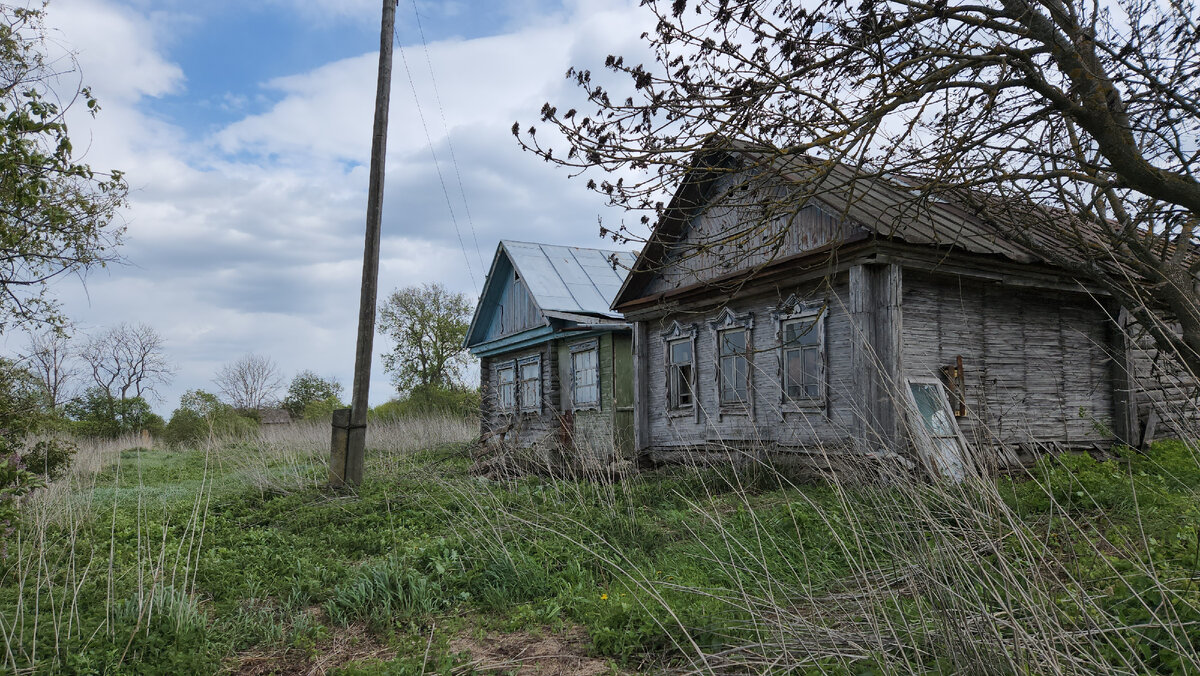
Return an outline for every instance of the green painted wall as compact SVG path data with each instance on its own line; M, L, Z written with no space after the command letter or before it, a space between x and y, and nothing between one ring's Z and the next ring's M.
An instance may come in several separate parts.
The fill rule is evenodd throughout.
M615 450L620 457L631 458L633 451L633 394L632 371L632 342L629 334L606 332L601 334L560 342L558 348L563 411L571 410L571 346L594 340L598 344L600 395L600 410L583 410L574 412L574 424L576 444L580 452L609 453Z

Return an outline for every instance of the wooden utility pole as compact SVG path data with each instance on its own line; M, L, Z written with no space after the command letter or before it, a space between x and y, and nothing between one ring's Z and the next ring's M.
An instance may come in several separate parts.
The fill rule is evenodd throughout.
M344 409L334 413L331 443L330 484L335 486L360 484L363 476L370 373L375 329L381 223L384 192L385 163L396 5L399 0L383 0L376 102L373 132L358 333L351 407L348 417Z

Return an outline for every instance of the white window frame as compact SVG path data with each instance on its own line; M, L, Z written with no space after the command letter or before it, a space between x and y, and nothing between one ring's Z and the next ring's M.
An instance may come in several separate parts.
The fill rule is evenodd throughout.
M602 390L599 339L586 340L569 346L568 350L570 359L569 366L571 378L571 385L570 389L572 410L576 411L585 410L602 410ZM580 401L577 392L578 373L576 369L576 357L587 353L592 353L595 365L595 400Z
M496 401L498 410L504 413L511 413L516 410L517 400L517 366L515 361L500 362L496 367L497 387ZM507 403L504 396L505 384L503 380L503 374L506 370L512 374L512 380L508 383L509 394Z
M828 381L826 328L828 313L828 304L823 301L799 301L793 295L772 316L775 322L777 345L778 381L780 389L780 404L787 410L824 409L828 403ZM814 397L791 397L788 392L787 352L791 350L785 344L785 326L796 321L815 319L814 328L817 332L817 375L818 395Z
M754 318L752 313L737 314L725 307L709 324L714 339L715 387L720 412L753 413L755 392L753 373L755 367L754 360ZM722 364L721 345L722 334L728 331L745 331L745 351L743 357L746 363L746 399L729 401L725 400L722 385L724 377Z
M950 404L944 383L939 377L907 376L905 391L907 399L911 439L927 469L934 475L958 482L965 480L966 476L977 472L968 443L962 433ZM913 386L934 388L936 401L941 405L942 421L947 429L934 431L920 413Z
M662 335L663 351L663 362L665 378L665 390L664 405L669 415L675 416L694 415L699 420L698 364L696 339L697 329L695 324L683 325L676 321ZM691 357L691 381L690 385L691 401L685 406L675 405L674 394L679 388L678 384L673 385L675 378L675 371L671 356L672 345L686 341L690 345Z
M543 376L541 355L534 355L517 360L516 382L517 386L517 402L521 413L540 413L542 409L542 380ZM525 382L534 382L536 392L531 403L525 395ZM524 368L534 364L537 368L537 376L533 379L524 379L523 374Z

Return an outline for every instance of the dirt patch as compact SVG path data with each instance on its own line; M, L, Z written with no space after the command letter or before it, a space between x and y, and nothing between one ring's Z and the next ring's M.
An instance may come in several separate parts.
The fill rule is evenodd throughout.
M232 673L242 676L265 676L270 675L293 676L320 676L333 669L354 661L374 659L385 661L395 657L395 652L379 641L362 625L353 625L346 627L329 627L330 636L319 641L310 649L304 650L292 647L273 650L248 652L237 655L230 666ZM323 612L317 609L311 611L318 620L325 620Z
M597 676L614 673L608 661L587 656L586 649L588 642L586 633L579 627L560 634L535 635L527 632L491 634L482 639L464 636L452 640L449 646L451 653L467 653L470 667L481 673L497 672L514 673L520 676Z

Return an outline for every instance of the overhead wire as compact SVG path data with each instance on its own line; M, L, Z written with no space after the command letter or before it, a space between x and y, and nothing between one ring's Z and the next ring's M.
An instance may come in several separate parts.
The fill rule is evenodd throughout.
M454 169L464 210L475 247L476 254L482 270L487 267L482 257L481 251L466 195L461 173L456 158L450 132L432 64L427 42L419 15L417 0L412 0L413 13L423 49L432 87L440 118L446 134L446 141L451 163Z
M474 290L478 294L480 289L469 254L455 212L453 204L433 141L411 70L408 63L398 32L394 28L393 33L394 41L400 54L401 59L414 99L418 116L424 132L450 216L467 268ZM436 82L431 82L434 87L436 96ZM447 140L450 134L447 128ZM463 196L465 206L465 190ZM460 178L460 192L462 187ZM478 257L478 244L476 250Z

